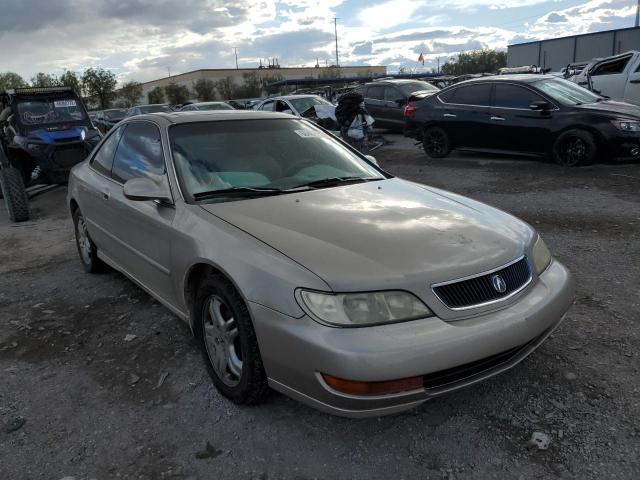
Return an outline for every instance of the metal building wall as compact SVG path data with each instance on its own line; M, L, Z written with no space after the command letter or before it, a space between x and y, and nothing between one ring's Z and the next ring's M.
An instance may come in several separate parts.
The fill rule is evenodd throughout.
M538 65L557 71L571 62L588 61L597 57L605 57L631 50L640 50L640 28L630 28L538 41L508 46L507 65L511 67L526 65Z

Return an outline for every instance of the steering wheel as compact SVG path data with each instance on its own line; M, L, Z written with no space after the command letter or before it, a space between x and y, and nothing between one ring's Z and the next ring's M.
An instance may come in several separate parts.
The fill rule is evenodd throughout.
M313 166L317 164L315 161L308 159L303 159L296 162L285 169L283 173L285 177L291 176L293 174L298 172L304 168L308 166Z

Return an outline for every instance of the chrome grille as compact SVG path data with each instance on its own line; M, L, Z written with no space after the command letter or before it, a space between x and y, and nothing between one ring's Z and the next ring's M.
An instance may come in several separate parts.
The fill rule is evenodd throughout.
M463 280L444 283L433 286L433 291L446 306L452 309L466 309L501 300L513 295L524 288L531 281L531 269L525 256L507 265L494 271ZM496 276L500 276L504 283L504 290L495 288L494 284Z

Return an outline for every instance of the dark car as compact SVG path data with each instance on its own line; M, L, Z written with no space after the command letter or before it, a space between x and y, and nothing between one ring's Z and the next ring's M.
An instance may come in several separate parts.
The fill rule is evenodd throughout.
M152 113L162 113L160 112L170 113L173 111L168 104L148 104L150 105L136 106L129 108L126 113L125 118L137 115Z
M365 84L355 89L356 92L361 94L365 100L365 106L370 115L375 119L375 127L397 130L402 130L404 126L405 120L403 116L403 111L410 98L419 93L431 95L439 91L439 89L433 85L424 81L418 80L393 79L391 80L378 81Z
M94 128L81 99L71 87L48 87L46 88L17 88L0 93L0 186L3 194L9 217L13 221L26 221L29 217L28 199L26 187L36 184L51 184L66 183L71 167L85 159L89 152L98 144L102 137L99 131Z
M558 164L569 166L592 163L603 153L614 160L640 159L640 107L626 103L609 100L561 78L545 75L503 75L476 79L451 86L430 97L408 104L405 110L406 122L405 135L421 140L428 156L435 158L445 157L454 148L506 151L547 156L551 155Z
M98 112L97 111L95 117L96 118L92 119L95 126L105 135L112 127L123 119L124 119L127 113L127 109L115 108L117 109L110 109Z

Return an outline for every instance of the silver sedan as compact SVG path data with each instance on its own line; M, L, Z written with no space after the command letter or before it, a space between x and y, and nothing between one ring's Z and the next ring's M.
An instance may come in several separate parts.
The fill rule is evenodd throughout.
M149 114L126 119L108 134L85 162L72 169L67 202L74 222L79 254L84 268L92 273L108 265L122 272L190 325L200 344L212 380L222 394L241 405L261 402L272 388L332 414L356 417L388 414L418 405L431 397L481 381L514 366L539 346L558 325L572 302L571 274L551 254L536 231L524 222L485 204L442 190L396 178L382 171L374 162L307 121L284 114L242 111Z

